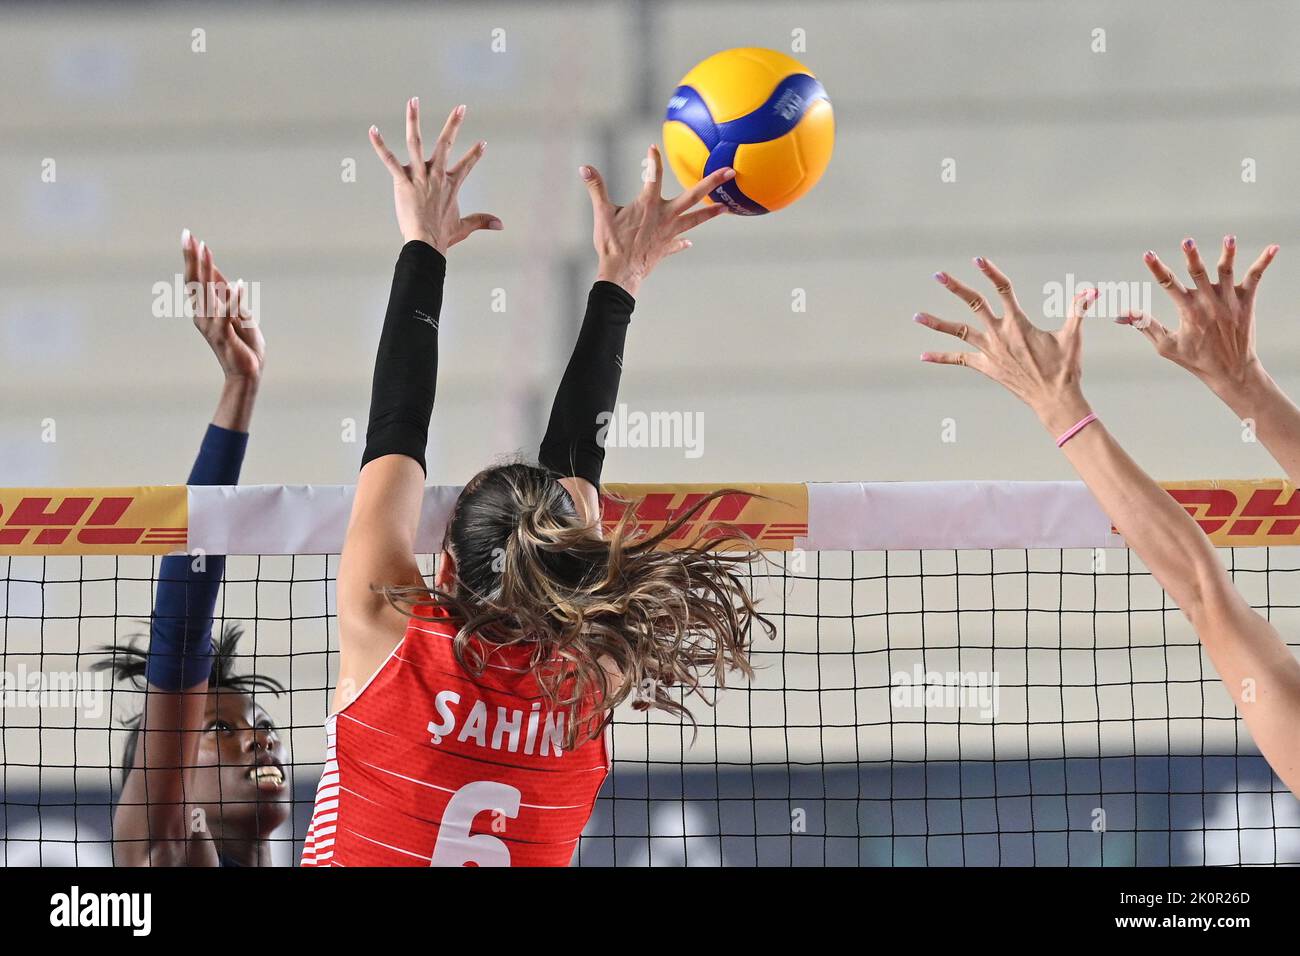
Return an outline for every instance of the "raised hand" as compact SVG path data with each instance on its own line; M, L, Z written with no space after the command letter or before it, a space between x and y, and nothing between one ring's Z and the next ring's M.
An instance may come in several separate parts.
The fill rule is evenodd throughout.
M1174 301L1180 325L1172 331L1150 315L1136 311L1115 320L1141 330L1159 354L1192 372L1220 396L1235 388L1260 371L1255 345L1255 296L1261 278L1280 248L1271 244L1259 256L1239 284L1234 281L1235 236L1225 236L1217 268L1217 281L1212 281L1193 239L1189 238L1181 243L1194 288L1188 290L1152 250L1144 255L1145 264Z
M182 233L181 244L185 268L185 285L192 293L190 301L194 324L215 354L228 380L237 379L255 382L259 380L264 367L265 341L255 318L249 310L246 286L242 279L232 285L215 265L211 249L203 242L198 242L186 228Z
M964 322L947 321L924 312L913 317L921 325L957 337L978 349L974 352L922 353L921 361L971 367L1002 385L1027 404L1055 436L1087 416L1090 410L1081 390L1082 319L1096 297L1096 289L1088 289L1075 298L1069 315L1060 330L1052 332L1035 327L1028 319L1015 296L1010 280L989 261L976 257L975 264L993 282L1003 307L1001 315L995 313L983 295L943 272L934 274L937 281L963 300L974 316L980 320L979 328Z
M651 145L647 155L648 172L643 188L631 204L619 207L610 201L603 178L593 166L579 166L579 174L587 186L594 212L593 243L599 258L598 279L613 282L635 296L642 282L663 258L689 248L692 243L682 235L704 222L726 213L727 208L719 203L693 210L711 191L735 176L734 169L719 169L674 199L666 200L662 197L663 161L658 147Z
M460 160L449 166L450 154L467 109L464 105L457 106L451 113L436 141L430 158L425 160L419 122L419 99L415 97L408 101L406 112L406 134L409 163L401 164L385 143L377 127L370 127L369 136L374 150L393 176L395 208L399 227L405 241L422 240L444 255L453 246L478 230L500 230L504 227L498 217L484 212L461 216L458 199L459 189L484 153L486 142L480 141L470 148Z

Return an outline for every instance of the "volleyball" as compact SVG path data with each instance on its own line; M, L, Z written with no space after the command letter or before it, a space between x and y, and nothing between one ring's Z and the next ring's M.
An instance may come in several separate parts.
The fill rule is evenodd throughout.
M669 101L663 128L665 152L672 169L685 189L716 170L730 165L737 177L712 191L708 197L743 215L760 215L786 207L807 193L819 181L829 162L835 137L831 103L823 86L805 66L786 54L763 48L734 48L717 53L700 62L682 78Z

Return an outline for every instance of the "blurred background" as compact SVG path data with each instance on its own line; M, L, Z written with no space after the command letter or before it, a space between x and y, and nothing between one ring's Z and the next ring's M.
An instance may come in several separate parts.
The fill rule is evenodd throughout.
M155 284L175 282L183 226L209 242L226 274L257 282L269 362L245 471L249 483L352 482L361 448L343 440L347 418L365 424L371 362L398 246L388 177L365 140L371 122L400 144L404 100L418 94L433 128L455 103L470 104L463 145L486 138L490 148L466 187L465 207L500 214L507 231L477 236L451 253L429 481L459 484L496 453L534 450L594 272L589 203L575 168L587 161L605 171L613 196L631 196L671 91L693 63L723 47L760 44L793 53L822 79L834 103L838 139L828 174L808 197L775 215L715 222L642 288L620 397L633 409L703 413L703 455L689 459L681 449L628 449L610 453L609 478L642 481L1042 478L1070 476L1029 413L997 388L962 369L919 367L918 352L947 344L909 321L917 309L955 316L961 307L929 278L940 267L974 280L971 255L989 255L1012 276L1030 313L1042 308L1047 284L1146 281L1141 252L1153 247L1173 263L1186 234L1210 250L1231 230L1247 258L1271 241L1283 249L1260 297L1260 351L1273 374L1296 386L1299 331L1288 310L1300 289L1295 150L1300 139L1300 8L1286 0L1250 0L1225 8L1212 0L1047 3L1023 1L628 3L202 3L6 4L0 7L0 483L70 485L182 482L219 385L219 369L186 319L154 317ZM1088 330L1086 377L1096 409L1151 471L1164 478L1273 475L1277 470L1203 387L1157 358L1135 332L1097 319ZM1172 319L1159 288L1145 287L1159 316ZM956 442L941 441L944 419L955 420Z
M1269 242L1283 247L1260 295L1260 354L1287 388L1300 388L1300 330L1289 310L1300 289L1300 167L1300 7L1288 0L1093 2L915 0L480 2L0 4L0 486L181 483L221 385L218 366L187 319L155 315L158 290L178 282L181 228L210 243L225 274L254 283L269 358L243 477L246 483L352 483L360 456L373 356L399 245L388 177L365 138L372 122L398 147L406 98L420 95L429 139L452 105L470 105L461 145L490 143L463 194L463 209L499 214L506 231L477 235L450 253L428 481L456 485L500 453L534 453L594 275L589 201L575 169L596 164L616 197L630 197L677 80L713 51L752 44L790 52L821 78L834 104L838 140L826 178L794 207L760 218L726 217L697 232L694 249L661 265L639 295L619 398L634 410L702 414L702 454L676 449L611 450L605 476L618 482L1040 479L1073 477L1026 408L969 370L920 366L917 354L951 344L909 321L918 309L958 317L963 307L929 278L939 268L974 282L973 255L990 256L1015 280L1025 309L1047 323L1060 288L1121 283L1169 323L1174 316L1140 261L1149 247L1176 264L1184 235L1211 251L1232 231L1247 263ZM753 710L749 693L731 697L696 749L673 721L619 736L623 760L589 830L587 862L624 862L1124 863L1300 862L1300 813L1251 750L1192 637L1147 579L1139 602L1123 554L1099 589L1092 555L1069 559L1084 585L1042 618L1000 616L996 643L1021 653L988 661L1019 685L1005 727L977 732L889 711L888 674L914 664L981 666L925 647L941 610L956 624L957 573L946 564L835 564L840 590L787 592L785 641L768 659L788 710ZM1155 355L1138 334L1101 317L1088 322L1086 380L1095 409L1157 478L1264 477L1280 471L1205 388ZM3 713L5 863L105 862L112 764L123 740L106 719ZM292 733L297 816L277 859L294 860L317 777L330 668L332 563L233 559L222 613L251 623L263 669L294 684L293 700L270 705ZM4 569L5 664L84 669L91 645L129 633L149 613L155 564L11 559ZM1012 556L1013 594L995 596L991 569L971 571L992 604L1048 607L1068 561ZM845 802L813 805L813 846L790 846L790 797L832 790ZM1254 555L1255 603L1285 605L1278 565ZM1105 792L1120 803L1112 843L1095 840L1088 814ZM1140 607L1145 624L1098 632L1099 611ZM992 614L966 623L966 641L992 640ZM689 843L695 829L741 837ZM849 654L823 673L823 650ZM831 611L851 622L822 629Z

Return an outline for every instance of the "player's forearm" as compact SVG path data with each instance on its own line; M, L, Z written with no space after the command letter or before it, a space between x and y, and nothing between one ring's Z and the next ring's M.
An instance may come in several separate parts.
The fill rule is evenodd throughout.
M1243 427L1251 427L1259 441L1265 446L1293 483L1300 484L1300 409L1261 366L1257 364L1237 382L1210 386L1214 391L1234 412L1243 423Z
M211 630L225 563L224 555L167 555L160 563L150 630L150 648L146 675L152 687L171 692L188 689L208 680L211 663ZM248 440L246 432L226 428L214 423L206 431L187 481L188 485L233 485L238 483Z
M258 377L227 376L212 421L218 427L237 432L248 432L260 383Z
M1300 723L1300 664L1272 624L1241 601L1213 611L1198 629L1198 634L1212 664L1245 721L1252 738L1270 765L1291 791L1300 797L1300 736L1295 732Z
M547 430L539 452L539 463L558 476L583 478L595 487L599 487L605 451L599 436L615 410L621 375L623 350L635 299L622 287L607 280L598 280L590 292L586 314L569 362L554 400Z
M395 267L389 302L374 365L371 400L362 468L376 459L392 454L413 458L427 475L425 458L429 426L435 399L438 364L438 333L446 266L445 257L425 241L414 240L405 243Z
M1063 451L1126 541L1193 624L1215 670L1243 716L1258 747L1282 780L1295 792L1300 792L1300 747L1294 731L1300 720L1300 665L1271 624L1248 606L1232 583L1209 540L1186 511L1135 463L1099 422L1093 422L1064 445Z
M178 852L190 835L192 822L186 815L186 787L185 768L194 766L206 703L206 684L189 692L167 693L151 687L147 696L132 767L125 780L114 816L115 856L122 865L142 865L159 853L166 857L169 847Z
M1184 508L1142 470L1099 421L1089 425L1064 445L1062 450L1128 544L1184 612L1194 619L1208 600L1232 586L1208 539Z

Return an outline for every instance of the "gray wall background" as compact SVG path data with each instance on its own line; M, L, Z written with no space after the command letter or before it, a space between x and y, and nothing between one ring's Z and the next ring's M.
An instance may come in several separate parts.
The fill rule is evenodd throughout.
M670 91L693 62L726 45L807 46L799 56L830 90L839 127L835 155L824 181L799 204L772 216L716 222L645 285L630 340L622 396L633 409L702 412L705 453L688 459L680 449L617 450L606 471L615 480L766 480L1052 478L1070 475L1025 408L966 370L920 367L917 353L946 343L910 322L913 311L960 312L929 276L940 267L974 279L971 255L991 256L1015 279L1028 309L1042 309L1044 285L1079 280L1141 283L1145 248L1175 259L1184 234L1211 248L1231 230L1248 254L1275 240L1284 247L1260 298L1260 348L1270 369L1298 386L1292 301L1300 287L1291 245L1296 233L1300 9L1288 2L1145 2L724 2L635 3L213 4L11 5L0 11L0 484L160 484L182 481L220 382L215 362L185 320L152 317L153 284L174 280L182 226L210 242L227 272L259 283L269 363L244 479L258 483L351 482L361 449L341 440L343 419L365 420L371 359L398 245L387 178L365 139L372 121L399 142L404 98L418 93L430 117L463 100L472 106L464 135L491 144L466 190L466 206L500 214L508 231L477 237L452 252L429 480L457 484L497 453L534 449L594 271L588 203L574 167L592 161L606 172L615 195L630 195ZM1204 388L1155 357L1136 333L1098 319L1089 325L1086 377L1097 410L1152 472L1164 478L1269 475L1278 470ZM1173 318L1158 288L1146 288L1161 317ZM956 420L957 442L940 441L943 419ZM806 291L807 312L791 312L793 290ZM193 30L204 30L206 53L191 52ZM54 159L57 182L42 182L44 160ZM940 181L946 159L955 161L956 183ZM506 312L491 311L495 289L505 290ZM42 441L44 420L54 419L57 441ZM341 180L346 161L355 160L356 182ZM1241 181L1249 159L1258 181Z

